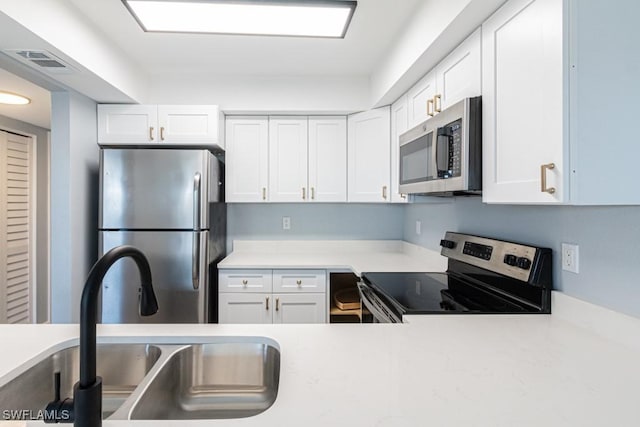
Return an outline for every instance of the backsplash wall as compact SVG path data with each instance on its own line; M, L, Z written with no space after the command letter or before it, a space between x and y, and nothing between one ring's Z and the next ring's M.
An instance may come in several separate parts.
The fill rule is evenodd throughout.
M554 288L575 297L640 318L640 280L635 268L640 262L640 206L598 207L550 206L512 206L483 204L479 198L456 198L453 202L442 204L423 204L417 203L406 206L404 212L404 240L435 250L439 249L439 242L446 230L464 232L549 247L554 250ZM562 271L560 255L561 243L579 244L579 274ZM422 234L416 235L416 220L422 221Z
M300 240L305 239L328 240L357 240L362 239L385 240L400 240L403 236L403 207L398 205L364 204L322 204L318 203L300 204L227 204L227 253L232 252L232 240ZM282 230L282 216L291 217L291 230Z

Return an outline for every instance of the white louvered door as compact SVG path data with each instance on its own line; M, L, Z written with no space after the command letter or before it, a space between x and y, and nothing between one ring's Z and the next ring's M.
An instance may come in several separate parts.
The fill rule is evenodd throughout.
M31 282L31 230L30 226L31 210L31 160L32 142L30 138L0 131L0 323L30 323L32 307Z

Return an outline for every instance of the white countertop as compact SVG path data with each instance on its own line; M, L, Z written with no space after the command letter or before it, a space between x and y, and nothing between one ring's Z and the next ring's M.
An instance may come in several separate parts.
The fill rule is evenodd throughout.
M165 341L172 336L184 342L192 337L265 336L277 341L281 351L281 372L279 394L273 406L262 414L246 419L158 422L104 421L104 427L131 425L178 426L249 426L272 427L292 426L319 427L336 426L393 427L434 426L637 426L640 419L640 401L637 390L640 379L639 320L608 311L554 292L554 315L442 315L412 316L403 325L355 324L293 325L100 325L98 332L102 340L156 341ZM17 371L16 367L52 347L60 348L67 341L77 338L78 325L1 325L0 334L4 351L0 352L0 385ZM612 329L625 331L626 342L618 342L615 335L605 337L605 322ZM567 316L578 316L584 327L566 320ZM590 328L589 319L599 318L599 328ZM43 425L36 422L27 425Z
M309 269L318 268L332 270L351 270L358 275L364 272L377 272L398 271L409 272L432 271L445 271L447 267L447 259L438 252L430 250L402 241L378 241L362 240L360 241L234 241L233 252L218 264L219 269L249 269L253 268L296 269Z

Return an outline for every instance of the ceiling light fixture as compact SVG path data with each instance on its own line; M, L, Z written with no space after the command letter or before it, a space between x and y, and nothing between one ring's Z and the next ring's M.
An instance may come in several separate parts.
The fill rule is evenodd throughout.
M328 0L121 0L145 32L213 33L222 34L283 36L338 38L344 38L353 14L357 5L357 1Z
M4 91L0 91L0 104L19 105L25 105L30 103L31 101L30 99L24 96L17 94L9 92Z

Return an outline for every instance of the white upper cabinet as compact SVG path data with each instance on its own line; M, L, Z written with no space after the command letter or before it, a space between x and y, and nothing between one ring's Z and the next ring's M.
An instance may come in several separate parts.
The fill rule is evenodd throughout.
M224 149L224 138L222 130L223 118L217 105L177 105L173 106L101 104L98 108L98 143L102 145L138 145L142 146L157 145L212 147Z
M407 130L414 127L440 112L444 109L467 97L481 96L481 71L482 73L481 48L482 39L481 29L477 29L464 41L432 70L428 73L406 93L407 113Z
M436 67L436 93L434 97L434 109L436 114L446 108L465 98L479 96L481 95L482 80L481 51L482 40L480 27L474 32Z
M405 94L395 102L391 107L391 183L390 200L394 203L407 203L407 196L399 193L399 138L401 134L408 130L407 97Z
M351 115L348 119L348 201L353 202L389 202L390 188L390 107L385 107Z
M483 201L491 203L516 203L549 204L565 202L567 190L565 176L567 168L564 155L565 123L563 100L563 83L565 76L563 49L563 0L511 0L483 24L483 73Z
M224 149L224 144L219 135L219 126L223 125L218 106L164 105L158 105L158 114L159 136L161 143L176 144L206 143L210 141L220 141L219 145Z
M412 128L416 126L434 115L434 98L437 92L436 85L436 80L435 69L425 76L407 92L407 111L408 129Z
M308 117L269 117L269 186L270 192L269 200L273 202L305 202L308 198L308 167L307 163L308 151Z
M268 117L242 117L228 116L226 120L226 150L225 159L226 165L225 169L226 179L226 202L268 202L268 164L269 159L268 146L269 125Z
M157 106L153 105L130 105L102 104L98 106L98 142L102 144L120 144L124 145L129 144L133 145L154 143L159 141L159 132L157 124Z
M345 116L337 117L324 116L322 117L309 117L308 125L309 131L309 151L308 156L309 198L310 202L347 202L347 121Z

